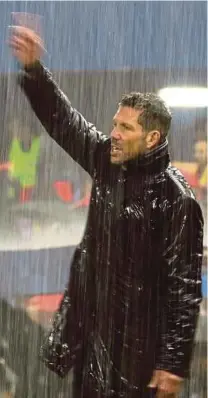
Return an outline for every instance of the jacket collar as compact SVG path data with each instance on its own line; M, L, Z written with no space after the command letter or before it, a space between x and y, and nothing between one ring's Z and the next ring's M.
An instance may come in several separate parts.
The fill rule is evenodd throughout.
M167 167L170 162L170 159L168 147L168 142L166 139L165 142L153 150L143 155L138 156L137 158L127 162L123 165L123 169L127 171L127 173L131 174L135 172L137 173L140 172L146 174L157 174L164 171Z

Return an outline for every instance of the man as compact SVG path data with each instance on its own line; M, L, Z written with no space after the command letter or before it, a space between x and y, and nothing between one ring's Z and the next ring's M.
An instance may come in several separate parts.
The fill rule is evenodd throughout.
M50 135L77 162L93 177L93 184L88 219L83 241L77 249L72 264L68 287L54 321L54 327L42 348L41 355L48 367L63 377L71 367L75 367L75 397L90 398L137 398L143 398L155 389L157 398L177 396L183 379L188 376L195 331L201 297L201 274L203 221L201 211L189 187L179 172L170 165L166 136L170 127L171 115L164 103L156 95L135 93L123 96L113 121L111 138L107 138L75 110L53 80L51 74L40 64L42 41L35 33L23 27L15 27L10 42L14 54L23 66L19 82L37 116Z

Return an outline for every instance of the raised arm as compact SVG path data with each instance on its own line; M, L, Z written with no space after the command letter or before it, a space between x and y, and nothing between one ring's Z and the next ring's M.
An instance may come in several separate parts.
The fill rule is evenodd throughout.
M73 108L69 100L59 88L53 79L51 74L40 62L42 44L40 38L36 36L34 32L28 29L21 27L15 27L11 40L11 44L14 54L23 66L23 70L20 72L18 82L25 93L36 115L46 130L55 141L77 162L92 176L97 165L98 160L104 159L106 151L108 152L109 139L101 133L97 131L93 125L87 122L79 112Z

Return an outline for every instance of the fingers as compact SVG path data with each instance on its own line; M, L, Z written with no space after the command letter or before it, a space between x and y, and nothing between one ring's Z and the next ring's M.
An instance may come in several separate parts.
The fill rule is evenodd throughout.
M172 398L176 397L178 392L179 392L178 386L169 382L170 381L162 381L158 384L157 389L157 391L156 398Z
M10 26L11 34L10 42L14 42L12 44L18 45L26 48L26 46L36 46L39 48L43 49L44 47L42 39L33 31L27 28L20 26Z
M158 387L156 395L156 398L176 398L177 395L175 393L171 393L168 391L162 389L162 387Z
M12 48L20 49L21 48L27 50L28 46L26 41L17 37L14 36L8 40L9 44Z
M8 41L9 46L12 50L13 54L18 60L18 61L24 65L28 65L33 64L36 60L40 59L40 58L45 50L44 48L42 39L33 31L23 26L10 26L11 35Z
M172 394L161 390L158 390L157 393L156 398L177 398L177 395L176 394Z
M25 40L18 38L14 37L10 39L8 43L13 52L13 55L19 59L25 62L28 60L32 60L34 56L35 59L36 57L35 55L36 51L36 46L34 45L28 45L28 44Z
M160 389L157 390L156 398L167 398L167 395L165 395L165 392Z
M13 35L21 37L21 38L32 42L41 41L41 38L32 30L23 26L19 26L11 25L13 26L9 26L9 28Z
M159 379L159 375L157 371L156 370L153 374L153 376L148 386L148 388L156 388L158 384Z
M178 393L180 390L182 379L176 376L164 371L160 371L156 370L153 374L153 376L148 386L150 388L155 388L157 389L156 398L176 398Z

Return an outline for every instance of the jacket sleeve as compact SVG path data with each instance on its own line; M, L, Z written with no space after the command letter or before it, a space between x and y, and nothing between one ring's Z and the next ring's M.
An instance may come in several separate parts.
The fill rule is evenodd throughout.
M166 231L168 238L164 236L165 248L163 246L162 260L163 266L168 268L167 287L164 297L164 302L163 311L161 315L161 329L159 349L157 360L156 369L161 369L182 377L188 377L193 347L198 315L202 298L201 291L201 273L203 249L203 219L200 207L194 199L190 198L185 198L183 202L177 203L172 215L172 219L169 224L169 231Z
M103 134L97 131L93 125L87 122L81 114L76 110L72 106L68 99L58 86L53 79L51 74L40 62L36 62L34 65L20 72L18 80L19 85L26 95L33 110L45 129L54 140L78 163L92 176L96 167L96 163L105 154L104 148L109 146L109 139Z

